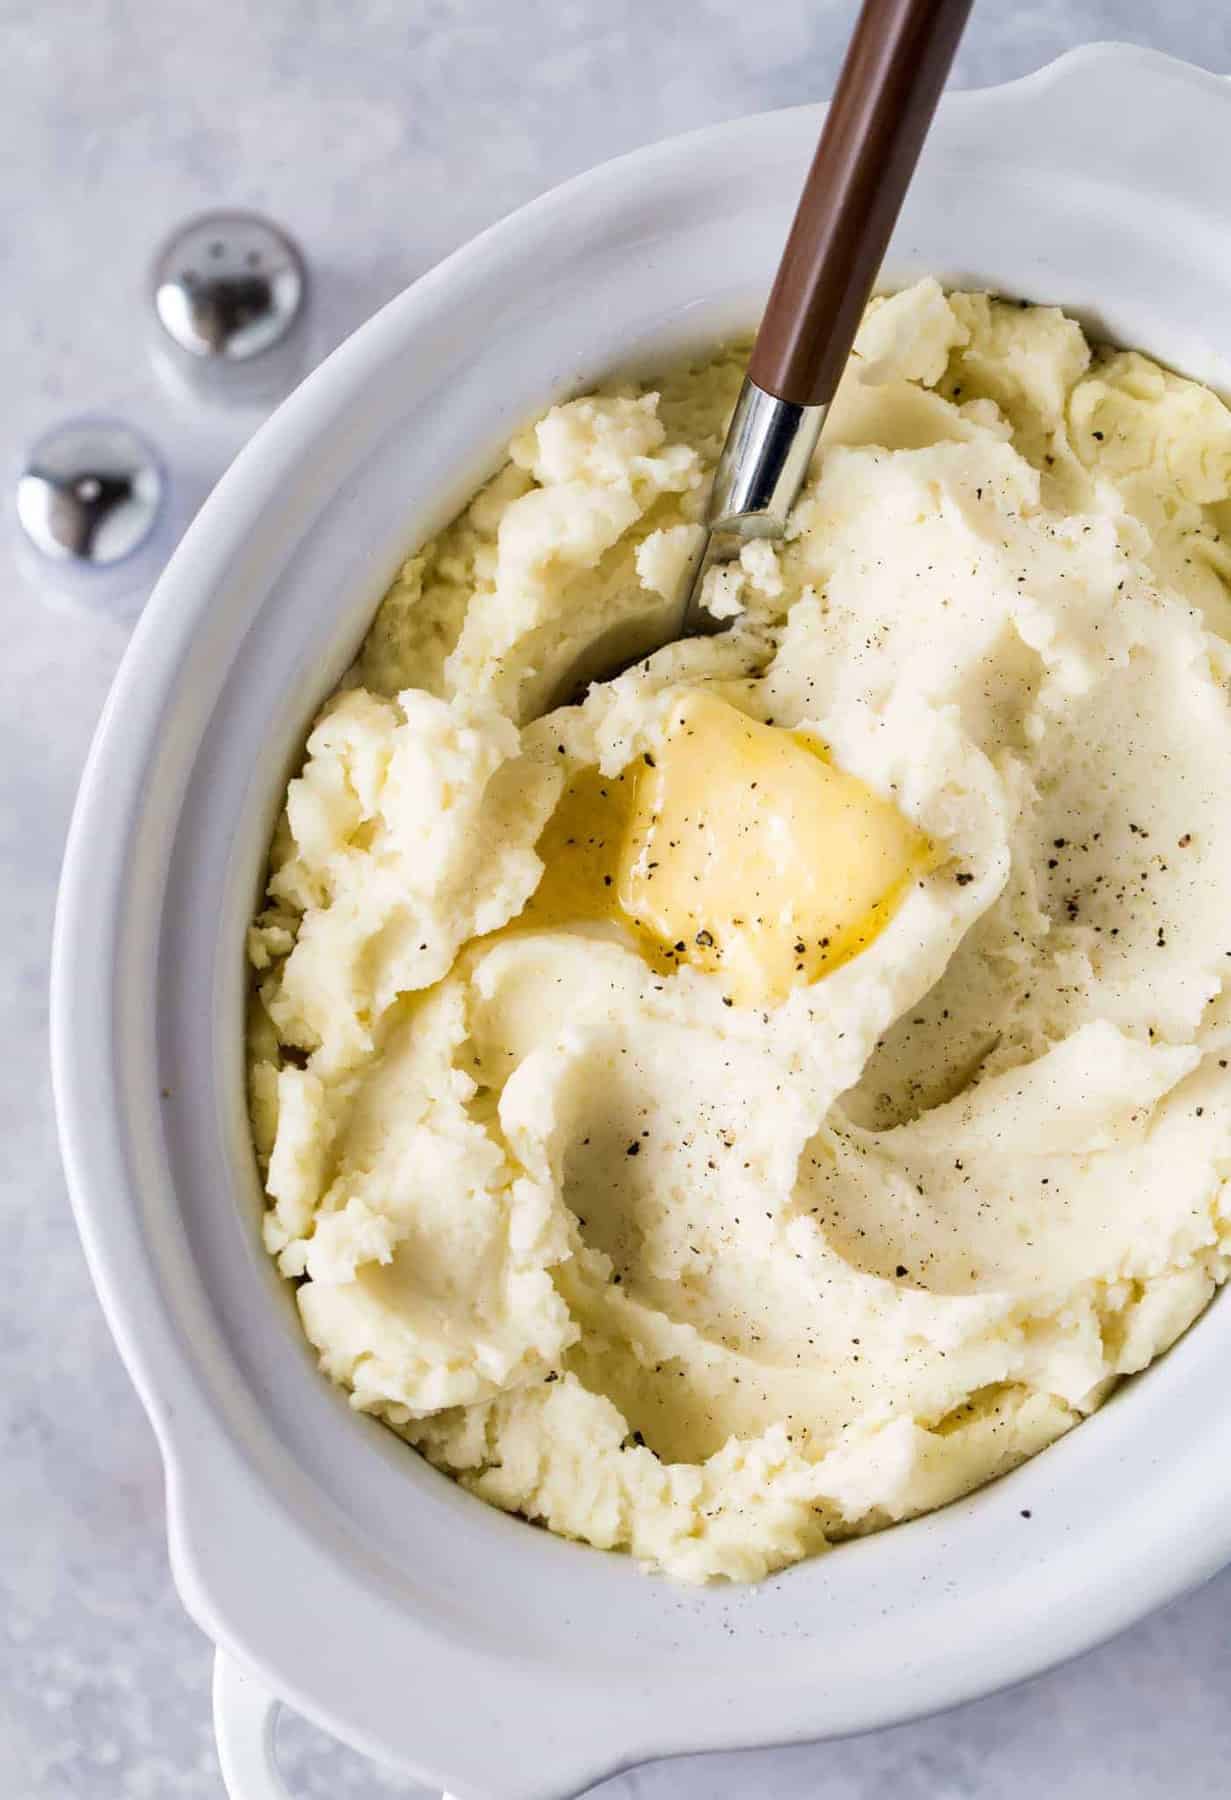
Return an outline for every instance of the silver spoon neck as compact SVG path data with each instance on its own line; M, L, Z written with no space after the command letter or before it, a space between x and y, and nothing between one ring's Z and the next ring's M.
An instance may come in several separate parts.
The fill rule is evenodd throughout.
M828 411L825 405L803 406L779 399L761 388L749 377L745 377L715 474L706 522L711 530L731 531L744 536L781 536L805 478Z
M745 377L716 469L706 517L707 542L692 571L687 589L681 635L712 633L716 624L700 602L705 574L713 564L736 555L742 543L755 538L781 538L808 471L828 410L825 405L800 405L777 398Z

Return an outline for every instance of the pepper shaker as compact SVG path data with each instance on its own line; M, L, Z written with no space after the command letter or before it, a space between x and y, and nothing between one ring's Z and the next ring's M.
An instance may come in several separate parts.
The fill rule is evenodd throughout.
M240 211L219 211L195 217L174 232L155 256L150 282L154 358L161 377L182 398L224 405L268 406L290 390L304 370L309 278L300 248L283 230L258 214Z

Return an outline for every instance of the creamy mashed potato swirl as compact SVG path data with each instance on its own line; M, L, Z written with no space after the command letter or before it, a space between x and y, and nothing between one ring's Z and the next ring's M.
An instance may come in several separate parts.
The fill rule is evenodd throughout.
M1093 352L1072 320L924 282L870 308L786 543L754 545L713 579L730 631L672 647L574 706L541 716L545 695L578 646L613 618L665 603L697 538L707 484L741 378L738 352L672 371L652 391L618 388L559 406L514 441L509 462L449 529L404 565L347 679L316 720L274 841L267 904L251 929L250 1107L269 1203L264 1230L325 1372L439 1466L491 1503L689 1580L749 1579L962 1494L1052 1442L1183 1332L1229 1270L1231 875L1230 416L1217 397L1132 353ZM677 818L711 833L698 902L681 829L650 851L644 822ZM726 790L758 756L766 792L738 806ZM795 783L791 831L772 838L781 784ZM786 891L819 868L811 914Z

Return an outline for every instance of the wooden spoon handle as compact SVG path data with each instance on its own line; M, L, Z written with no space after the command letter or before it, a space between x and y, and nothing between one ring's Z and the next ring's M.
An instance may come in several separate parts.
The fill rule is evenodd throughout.
M865 0L825 122L751 357L748 374L760 389L794 405L825 405L832 399L974 0Z

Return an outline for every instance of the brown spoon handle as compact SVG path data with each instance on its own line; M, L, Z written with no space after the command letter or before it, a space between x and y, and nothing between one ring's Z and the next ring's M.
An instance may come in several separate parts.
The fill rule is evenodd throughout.
M797 406L825 405L832 399L974 0L864 0L750 359L749 376L764 391Z

